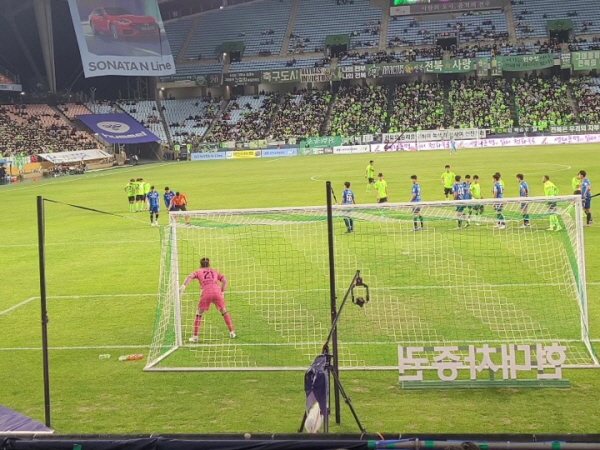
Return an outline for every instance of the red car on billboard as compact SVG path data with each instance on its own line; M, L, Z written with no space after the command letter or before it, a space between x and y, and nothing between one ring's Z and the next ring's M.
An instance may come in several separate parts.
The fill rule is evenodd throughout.
M89 17L89 22L91 30L94 35L101 33L111 35L113 39L117 40L129 37L148 36L157 36L160 32L160 28L154 17L146 15L136 15L121 7L108 7L104 8L97 8L93 10Z

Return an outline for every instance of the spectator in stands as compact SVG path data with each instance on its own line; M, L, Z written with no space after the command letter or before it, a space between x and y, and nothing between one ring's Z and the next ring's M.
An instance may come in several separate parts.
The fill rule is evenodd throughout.
M578 118L578 122L588 124L600 124L600 79L587 76L576 78L574 77L570 80L571 88L579 110Z
M393 112L390 118L390 133L405 132L424 130L437 129L442 126L446 126L444 119L444 105L440 94L443 90L442 84L438 81L429 81L419 82L418 81L398 85L395 91Z
M383 130L388 116L387 109L387 101L386 96L387 92L384 86L380 86L373 84L364 84L362 85L342 86L338 92L338 96L332 107L328 130L328 134L333 135L352 136L366 134L380 134Z
M325 122L329 106L332 99L332 94L328 91L310 90L304 89L296 92L286 94L283 98L278 112L274 117L270 131L271 137L276 140L284 140L293 137L301 138L311 136L317 136L321 134L321 129Z

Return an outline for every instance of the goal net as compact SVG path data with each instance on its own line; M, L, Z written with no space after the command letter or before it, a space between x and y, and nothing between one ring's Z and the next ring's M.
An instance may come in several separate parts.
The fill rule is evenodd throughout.
M337 326L339 367L343 369L397 369L398 345L426 346L439 345L560 343L567 346L566 367L590 366L598 363L589 339L581 209L580 202L576 196L502 198L501 212L493 199L339 206L332 207L333 232L329 240L327 207L315 207L203 211L170 214L170 224L162 229L160 283L154 330L146 370L278 370L305 369L320 351L331 325L329 245L333 248L336 294L340 302L357 269L370 288L370 301L362 309L349 304ZM203 316L197 342L190 342L200 291L195 279L180 297L179 288L187 275L198 268L201 257L210 257L211 266L225 275L228 281L225 299L238 337L231 339L223 318L214 305ZM353 219L353 232L348 232L348 219Z

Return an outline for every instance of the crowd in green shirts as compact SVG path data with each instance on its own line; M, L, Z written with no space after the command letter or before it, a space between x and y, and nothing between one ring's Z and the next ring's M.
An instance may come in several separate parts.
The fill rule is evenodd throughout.
M441 82L437 81L418 81L400 84L396 88L394 94L394 102L392 114L389 121L389 132L392 133L418 131L423 130L436 129L444 124L445 112L443 99L440 93L444 91Z
M327 90L310 90L305 89L294 92L285 94L281 103L278 111L273 119L269 135L276 140L281 140L293 137L301 138L305 137L318 136L325 121L332 98L331 92Z
M490 129L494 134L507 132L514 124L510 111L506 80L502 78L482 79L471 77L458 80L452 80L448 96L448 100L451 108L450 120L448 126L454 128L481 128Z
M216 121L211 129L205 137L205 141L212 142L217 142L234 140L239 141L248 141L260 139L264 139L267 134L271 121L278 108L280 97L278 93L268 93L262 97L262 104L256 109L249 104L241 104L235 98L231 100L221 118ZM241 117L239 121L235 122L231 121L231 112L235 110L241 110Z
M529 126L536 127L541 131L545 131L551 126L569 125L577 122L575 112L570 103L567 85L555 76L538 76L530 75L523 78L516 78L512 80L512 89L514 93L520 126Z
M600 78L595 78L593 79L588 76L575 78L574 76L570 81L571 88L579 110L578 118L580 123L591 124L600 124Z
M327 134L328 135L351 136L365 134L375 134L383 132L385 128L388 114L387 109L387 92L384 86L371 84L367 85L341 86L338 92L337 98L332 107Z

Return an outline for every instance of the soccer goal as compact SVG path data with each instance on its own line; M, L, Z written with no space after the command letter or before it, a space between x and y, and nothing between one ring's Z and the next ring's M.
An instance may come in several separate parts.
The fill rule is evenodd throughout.
M319 352L331 325L330 286L333 278L339 300L358 269L370 289L370 301L361 308L350 306L345 309L337 329L339 369L397 369L398 345L526 344L558 342L567 346L566 367L597 366L598 362L589 338L581 204L576 196L559 196L551 198L541 197L479 200L332 206L330 215L326 207L306 207L185 212L170 214L170 223L162 231L159 295L152 342L146 370L304 370ZM199 295L199 285L194 279L181 297L178 289L187 275L199 267L199 258L210 257L211 265L225 275L228 281L225 299L238 336L232 340L222 317L214 306L204 314L197 342L190 342ZM347 232L347 219L354 220L354 231Z

